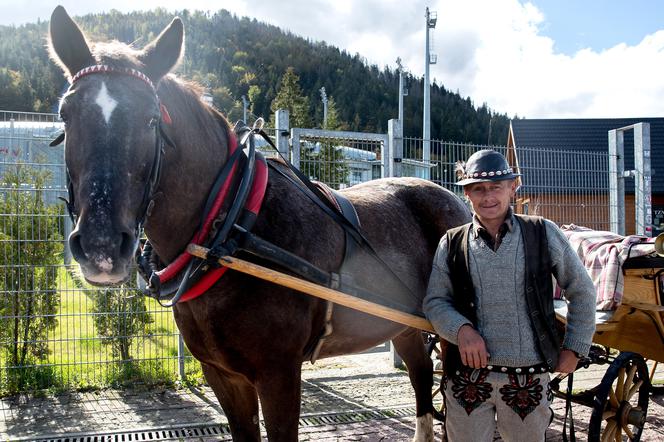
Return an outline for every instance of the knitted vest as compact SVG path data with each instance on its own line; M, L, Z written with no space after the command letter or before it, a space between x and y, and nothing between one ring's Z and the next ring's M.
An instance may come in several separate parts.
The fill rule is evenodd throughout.
M555 313L553 309L553 290L551 278L551 262L546 234L546 228L542 218L522 215L514 215L520 227L525 252L524 292L530 323L539 354L551 371L557 364L560 347L560 340L555 325ZM475 292L469 270L468 238L472 223L448 230L446 234L449 247L448 264L452 280L454 304L456 309L477 327L477 316L475 304ZM445 364L446 370L454 370L462 364L457 346L449 344Z

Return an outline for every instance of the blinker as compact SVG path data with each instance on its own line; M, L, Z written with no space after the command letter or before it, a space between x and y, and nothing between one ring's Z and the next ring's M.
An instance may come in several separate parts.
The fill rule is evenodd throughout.
M56 146L60 144L64 141L65 137L65 133L63 132L57 136L54 140L49 143L49 146L52 147Z

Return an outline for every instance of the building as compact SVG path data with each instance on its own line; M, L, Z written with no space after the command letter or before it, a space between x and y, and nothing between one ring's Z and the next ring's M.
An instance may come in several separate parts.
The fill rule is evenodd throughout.
M517 165L523 175L523 185L536 189L537 198L547 203L540 206L548 208L548 213L539 214L555 219L564 204L558 191L563 185L577 189L577 198L570 203L576 207L575 213L582 219L577 221L566 221L583 225L583 210L588 207L600 208L609 206L608 183L603 177L608 175L608 131L642 123L650 123L652 191L653 235L664 230L664 118L618 118L614 119L516 119L511 121L507 144L508 158L513 165ZM635 210L634 179L625 178L625 225L627 234L635 234ZM626 131L624 137L625 170L634 170L634 131ZM561 162L566 172L553 177L547 177L548 165L553 161ZM556 151L563 156L558 159L525 154L539 151ZM588 161L588 166L581 171L576 166L576 162ZM604 229L608 229L608 220Z

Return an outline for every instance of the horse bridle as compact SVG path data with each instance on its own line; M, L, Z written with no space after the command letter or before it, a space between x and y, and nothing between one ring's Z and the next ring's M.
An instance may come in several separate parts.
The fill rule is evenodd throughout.
M145 220L150 213L154 204L153 198L160 179L165 145L176 146L164 130L163 125L172 123L166 107L161 103L154 84L145 74L133 68L115 67L104 65L94 65L85 68L76 73L71 80L71 88L80 78L93 74L118 74L127 75L139 79L149 86L158 106L158 114L150 120L150 125L155 131L155 150L148 183L145 188L143 197L136 221L136 234L140 233ZM60 198L65 202L68 213L74 224L77 222L78 214L75 203L73 188L68 167L66 172L68 199ZM60 145L65 139L64 132L51 142L50 146Z

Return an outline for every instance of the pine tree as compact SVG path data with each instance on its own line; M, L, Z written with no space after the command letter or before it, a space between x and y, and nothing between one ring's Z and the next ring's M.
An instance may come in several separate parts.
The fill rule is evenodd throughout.
M293 67L289 67L286 71L282 78L275 98L272 102L271 107L272 114L271 119L274 119L274 113L279 109L285 109L289 111L289 121L291 127L295 127L306 128L310 127L309 106L309 101L308 97L304 96L299 83L300 79ZM272 120L272 125L274 128L274 123Z

